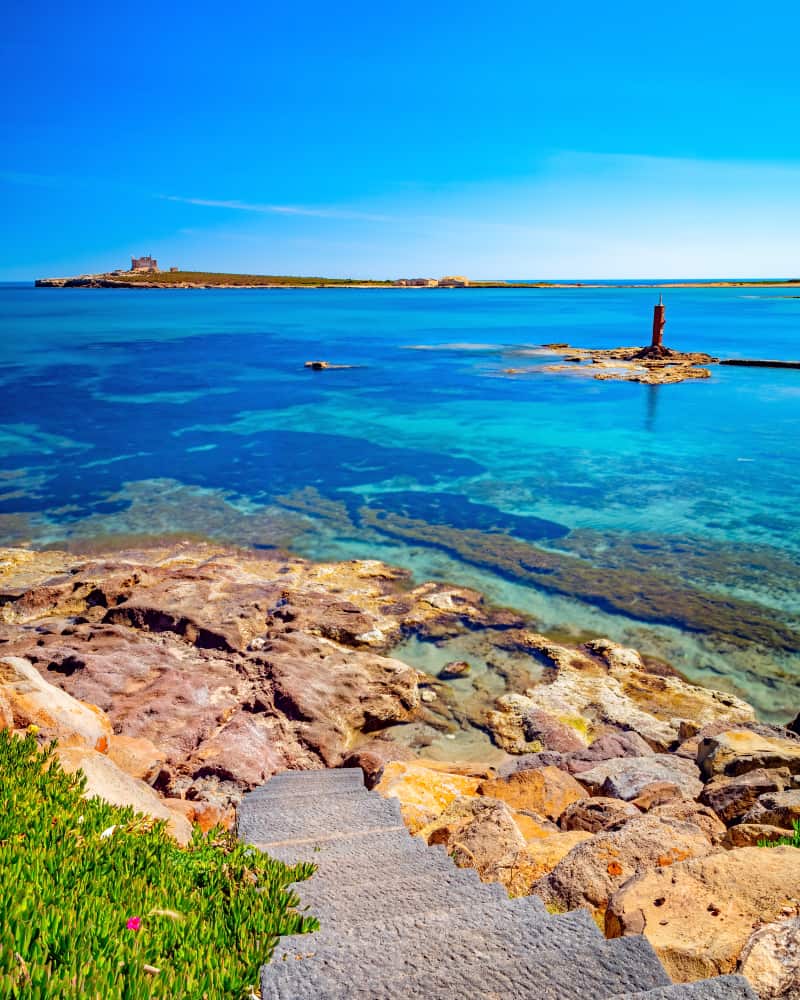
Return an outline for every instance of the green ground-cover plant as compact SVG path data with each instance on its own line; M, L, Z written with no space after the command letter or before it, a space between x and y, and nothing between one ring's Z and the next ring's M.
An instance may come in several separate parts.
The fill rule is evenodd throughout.
M793 833L775 840L762 840L757 843L759 847L792 846L800 849L800 820L793 821Z
M54 755L55 743L41 751L32 735L22 738L0 730L0 998L75 998L81 1000L138 1000L153 997L217 1000L247 996L258 980L258 967L270 957L278 936L315 929L317 922L292 910L298 901L289 884L308 877L315 868L308 863L291 868L237 842L233 835L217 829L204 836L196 829L192 843L183 849L167 835L164 824L96 799L82 799L85 778L64 773Z

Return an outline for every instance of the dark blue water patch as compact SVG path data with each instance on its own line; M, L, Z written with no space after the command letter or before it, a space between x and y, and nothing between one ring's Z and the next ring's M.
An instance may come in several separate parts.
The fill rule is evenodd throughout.
M85 454L62 454L56 463L50 456L41 481L26 494L0 501L0 513L49 512L68 505L70 511L57 518L68 523L94 513L111 513L125 508L124 501L108 501L108 496L122 490L126 483L167 477L189 486L223 490L228 495L267 503L278 496L313 485L326 497L341 500L342 492L361 486L366 478L379 480L402 476L425 487L444 479L483 474L484 468L473 460L416 449L370 444L348 436L284 430L264 430L244 437L220 431L187 431L165 448L163 432L155 434L149 421L135 436L130 432L122 446L115 434L91 450L92 467L86 468ZM0 459L0 469L36 468L42 461L42 456L31 453ZM100 452L116 460L94 465ZM119 456L124 446L144 453ZM142 450L146 438L152 449ZM188 451L202 445L206 450Z
M404 517L422 520L428 523L466 530L473 529L489 533L506 533L527 541L562 538L569 533L570 528L556 522L535 516L509 514L493 506L474 502L463 496L445 492L400 491L383 493L376 497L366 498L369 505Z

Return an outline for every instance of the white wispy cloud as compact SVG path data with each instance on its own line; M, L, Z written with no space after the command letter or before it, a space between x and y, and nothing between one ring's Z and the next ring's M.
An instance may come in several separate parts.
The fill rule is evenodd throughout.
M158 195L164 200L198 206L239 211L260 214L271 214L366 221L373 222L388 222L392 221L388 216L362 212L346 208L319 206L285 205L247 202L236 200L214 199L169 195Z

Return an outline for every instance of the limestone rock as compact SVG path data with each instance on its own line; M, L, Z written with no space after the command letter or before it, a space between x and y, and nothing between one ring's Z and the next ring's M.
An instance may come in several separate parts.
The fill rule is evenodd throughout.
M758 993L761 1000L796 1000L800 995L800 917L767 925L753 932L741 955L738 971L748 979Z
M83 703L46 681L28 660L18 656L8 656L0 660L0 694L6 706L6 716L10 715L16 728L22 729L32 724L39 727L40 735L47 739L57 738L63 743L76 743L86 747L106 751L112 732L111 723L104 713L93 705Z
M633 818L615 831L596 834L573 850L543 879L534 888L534 892L546 901L567 909L586 907L597 913L604 912L610 898L625 882L648 869L669 868L678 862L710 853L713 849L709 840L697 826L647 814Z
M515 858L526 845L525 839L514 820L512 811L505 802L487 797L456 799L431 823L420 829L419 834L428 844L443 844L459 867L475 867L483 881L508 881Z
M592 798L584 798L571 803L560 817L559 824L563 830L596 833L603 831L640 815L640 810L633 804L613 798L599 796Z
M205 801L197 801L182 799L168 798L163 801L169 810L183 814L191 825L197 825L204 834L215 827L231 830L235 824L236 812L232 806L224 807Z
M694 798L702 791L703 785L699 778L698 768L692 761L666 754L655 754L647 757L628 757L608 760L580 773L580 781L596 793L629 801L634 799L650 784L657 781L673 782L685 797Z
M491 779L482 783L478 790L479 794L494 797L506 802L516 810L530 810L556 822L570 803L585 798L586 793L585 788L567 773L555 767L545 767L520 771L505 778Z
M662 780L653 782L640 789L637 795L631 802L644 812L649 811L656 806L683 798L682 790L675 782Z
M386 798L393 797L399 800L404 821L412 833L416 833L441 815L453 801L463 796L474 796L480 782L478 778L434 770L413 762L390 762L385 767L380 781L375 790Z
M528 843L552 836L552 834L560 832L557 825L544 817L531 812L523 812L514 810L513 819Z
M506 777L519 771L550 766L558 767L565 770L567 769L568 756L554 751L543 751L535 753L525 753L518 756L507 758L497 769L497 776Z
M769 824L791 830L795 822L800 821L800 789L791 789L785 791L762 795L751 809L744 815L743 822L750 823Z
M468 676L471 671L471 667L469 663L465 661L451 661L439 670L437 677L441 680L453 680Z
M572 725L561 721L541 709L531 708L522 711L522 726L526 742L533 744L539 743L546 750L565 754L583 749L585 745L585 741Z
M170 809L162 798L146 783L125 773L106 755L93 750L76 747L58 747L57 756L63 769L70 774L81 769L86 777L85 797L99 797L117 806L130 806L137 812L146 814L155 818L167 820L168 831L181 843L187 843L191 838L191 825L182 812Z
M611 729L593 741L588 747L569 755L566 764L571 773L576 775L593 767L598 763L617 758L650 756L655 753L647 742L635 732Z
M732 776L739 775L758 769L788 768L792 774L800 774L800 739L794 738L762 735L745 729L730 729L717 735L705 738L699 744L697 762L705 779L721 774Z
M760 796L772 792L783 791L791 781L788 769L767 770L759 768L740 775L730 777L723 775L717 775L707 782L700 796L700 801L710 806L724 822L729 824L739 819L754 806Z
M690 823L700 828L714 845L720 845L726 833L726 826L709 807L697 802L685 799L678 799L654 807L649 811L649 815L657 816L663 819Z
M132 737L119 734L111 737L108 750L108 757L122 770L134 777L142 780L151 785L155 782L165 761L165 755L149 739Z
M342 762L342 767L360 767L364 774L365 786L370 789L374 788L381 779L385 766L392 761L411 761L415 759L415 754L408 748L389 739L372 739L354 749Z
M529 895L533 886L555 868L575 847L591 838L591 834L584 831L558 831L546 837L529 840L525 848L508 859L503 867L498 867L499 879L508 889L512 896Z
M729 828L722 839L722 845L727 849L743 847L756 847L762 842L774 842L786 837L788 832L785 828L763 824L740 823Z
M759 848L745 847L680 862L667 869L653 869L628 882L612 897L606 916L606 934L611 937L640 933L646 935L674 981L683 982L733 972L754 927L797 913L800 897L800 851L792 847Z
M587 744L610 728L635 731L657 750L665 750L678 738L682 720L692 720L698 726L723 719L732 723L753 720L753 708L730 695L701 689L674 676L664 676L649 670L637 652L606 640L597 640L586 645L586 653L562 646L533 632L525 632L526 644L554 666L546 682L526 690L525 695L502 696L489 717L489 726L499 745L512 754L543 748L540 743L531 741L526 734L526 720L537 709L572 729L578 739Z

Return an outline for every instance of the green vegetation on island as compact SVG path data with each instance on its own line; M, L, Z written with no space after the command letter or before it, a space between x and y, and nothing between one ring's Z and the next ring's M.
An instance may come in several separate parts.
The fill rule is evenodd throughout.
M40 751L33 734L22 738L4 730L0 732L0 996L12 998L70 997L79 1000L141 1000L162 997L202 1000L245 997L256 989L259 967L270 957L279 936L316 929L317 921L292 911L298 900L288 886L313 874L313 864L289 867L237 842L232 834L216 829L203 836L196 828L192 843L183 849L166 834L165 824L97 799L83 799L84 776L64 773L54 755L54 744Z
M203 285L245 286L285 286L298 287L326 285L353 286L391 286L391 281L317 277L245 274L205 272L183 271L126 271L113 275L108 275L104 277L117 277L126 282L140 284L156 283L166 285L179 285L185 283Z

